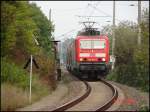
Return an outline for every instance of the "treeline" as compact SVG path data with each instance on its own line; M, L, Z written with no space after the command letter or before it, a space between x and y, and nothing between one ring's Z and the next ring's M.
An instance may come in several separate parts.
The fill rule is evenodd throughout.
M45 15L41 12L40 8L35 5L37 4L32 3L28 4L30 3L27 1L4 1L2 2L1 3L1 50L2 52L1 56L4 56L9 55L12 50L18 48L16 49L20 49L28 53L32 53L34 54L38 52L39 50L35 43L34 38L36 38L38 39L40 44L45 53L50 53L51 48L50 37L51 37L50 32L53 32L54 30L54 25L50 22L48 20Z
M49 94L49 90L52 90L56 88L56 82L53 75L53 62L54 64L53 54L51 51L52 47L52 43L49 41L53 38L51 34L54 30L54 24L47 19L38 6L33 3L29 3L29 1L2 1L1 4L1 89L1 99L1 110L14 110L19 107L22 107L30 103L28 102L29 86L29 66L25 71L24 66L30 57L31 53L33 55L36 61L39 66L38 70L33 67L32 97L32 102L33 102L39 99L43 96ZM35 39L38 40L39 45L40 46L36 45Z
M108 79L111 79L121 83L136 87L145 91L149 91L149 11L150 10L146 9L142 11L142 21L140 25L141 29L141 45L138 45L138 25L132 22L126 21L121 22L115 29L115 57L116 55L115 69L109 74ZM110 38L110 44L111 42L112 33L109 32L112 27L110 26L105 26L105 29L104 27L103 32L108 33L108 34Z

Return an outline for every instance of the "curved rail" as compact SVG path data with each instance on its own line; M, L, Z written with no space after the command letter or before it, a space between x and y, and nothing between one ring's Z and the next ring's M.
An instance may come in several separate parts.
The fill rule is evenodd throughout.
M57 109L51 110L53 111L63 111L72 107L77 104L83 100L87 97L89 96L87 95L89 95L91 91L91 87L90 86L87 82L83 81L86 86L86 90L85 94L84 94L81 96L77 97L77 98L72 100L72 101L69 102L64 104L65 105L60 105L62 106L55 108ZM99 80L105 84L110 87L113 92L113 95L110 100L105 103L105 104L101 106L94 110L97 111L102 111L106 110L110 107L112 106L112 103L113 105L118 97L118 93L116 89L109 83L102 79Z
M113 92L113 95L111 99L103 105L97 108L96 111L102 111L106 110L114 104L118 97L118 91L109 83L102 79L101 78L101 82L102 82L108 86L110 87Z
M90 86L87 82L83 81L86 86L86 92L81 96L77 97L77 98L72 100L72 101L69 102L64 104L65 105L60 105L62 106L55 108L57 109L51 110L54 111L63 111L67 109L72 107L73 106L77 104L83 100L87 97L89 96L87 95L89 95L91 91L91 87Z

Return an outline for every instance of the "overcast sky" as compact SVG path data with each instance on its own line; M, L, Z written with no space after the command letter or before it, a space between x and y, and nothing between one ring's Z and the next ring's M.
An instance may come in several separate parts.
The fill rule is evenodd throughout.
M102 17L95 17L90 18L90 20L98 22L99 24L100 25L96 27L102 28L102 26L109 24L111 25L112 24L113 6L113 1L30 1L37 4L37 6L41 7L42 12L49 18L49 13L50 7L52 11L51 16L51 18L55 25L55 30L54 35L56 39L60 39L64 38L64 37L59 35L66 34L65 37L66 39L67 38L75 36L78 30L82 28L82 27L83 26L78 23L82 21L87 21L88 19L84 17L77 17L80 16L102 16ZM119 21L126 20L132 21L136 23L137 23L138 9L137 4L138 6L138 2L136 1L116 1L116 24L120 23L119 22ZM142 1L141 3L142 9L145 8L149 8L149 1ZM130 4L134 4L136 6L130 6ZM88 5L88 4L92 4L93 5ZM106 21L110 21L111 22L106 22ZM106 16L108 17L103 17L104 16ZM97 8L92 8L95 7ZM66 33L69 32L71 33Z

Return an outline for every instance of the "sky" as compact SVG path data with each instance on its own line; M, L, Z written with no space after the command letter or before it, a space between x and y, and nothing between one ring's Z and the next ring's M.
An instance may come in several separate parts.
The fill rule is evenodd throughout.
M79 23L85 21L89 20L84 16L95 16L89 18L90 21L94 21L98 23L95 27L97 27L102 30L102 26L109 25L107 24L112 25L113 7L113 1L29 1L36 3L38 7L40 7L41 10L49 20L49 11L51 8L51 19L55 25L55 30L54 34L53 34L56 40L61 40L67 38L74 38L77 32L78 31L83 28L83 25ZM138 11L138 2L136 1L116 1L116 12L115 10L116 16L116 25L121 21L126 20L131 21L137 23ZM147 8L149 8L149 1L141 1L141 5L142 9ZM130 6L130 4L134 4L136 6ZM99 17L94 17L97 16Z

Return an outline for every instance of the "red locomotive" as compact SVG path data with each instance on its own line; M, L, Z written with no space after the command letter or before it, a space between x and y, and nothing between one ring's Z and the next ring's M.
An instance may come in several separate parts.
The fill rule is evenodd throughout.
M91 75L93 76L94 74L94 77L98 75L102 75L104 76L107 74L109 66L109 40L107 36L105 35L100 35L100 32L93 28L87 28L83 31L78 33L77 37L72 42L67 48L67 61L66 66L67 70L78 75L84 74L85 73L91 76Z

